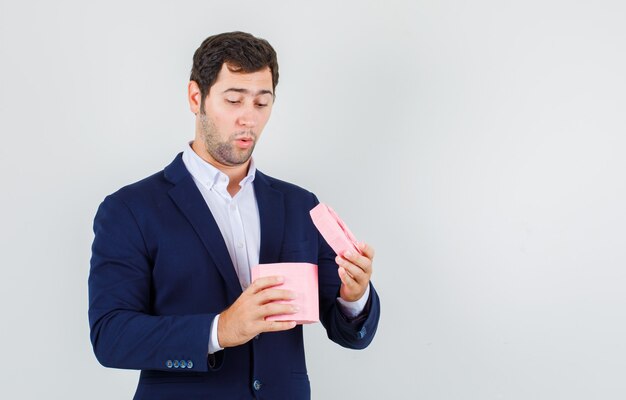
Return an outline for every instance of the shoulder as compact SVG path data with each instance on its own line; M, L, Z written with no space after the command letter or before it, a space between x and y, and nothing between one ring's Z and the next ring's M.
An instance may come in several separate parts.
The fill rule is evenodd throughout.
M167 195L168 190L172 186L163 178L163 171L160 171L138 181L124 186L104 198L104 202L122 203L127 207L132 209L136 207L144 207L155 202L154 201Z
M165 179L163 170L151 175L136 182L124 186L111 195L123 199L131 199L140 196L150 196L168 190L172 185Z
M124 203L129 207L146 205L159 203L161 199L168 196L170 189L180 182L186 179L191 179L191 176L184 166L180 153L171 163L162 170L140 180L122 187L118 190L108 196L105 200L111 199L115 199Z
M255 181L258 180L260 184L265 184L282 193L288 196L304 197L309 198L316 198L314 194L308 190L299 186L295 184L278 179L265 174L257 170L256 174Z

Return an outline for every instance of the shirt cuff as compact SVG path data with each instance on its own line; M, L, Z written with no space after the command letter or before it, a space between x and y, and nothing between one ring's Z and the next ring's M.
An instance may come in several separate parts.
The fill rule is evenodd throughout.
M337 299L341 312L347 317L351 319L359 316L363 311L366 305L369 298L370 290L370 285L368 284L365 292L361 298L353 302L343 300L339 296Z
M218 313L214 319L211 325L210 336L208 347L208 354L213 354L224 349L219 345L218 336L218 324L220 315Z

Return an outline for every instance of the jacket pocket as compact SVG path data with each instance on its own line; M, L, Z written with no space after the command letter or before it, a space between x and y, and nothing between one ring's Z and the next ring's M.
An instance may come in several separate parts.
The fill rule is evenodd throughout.
M310 399L311 395L310 382L307 373L293 372L291 373L290 392L290 399Z

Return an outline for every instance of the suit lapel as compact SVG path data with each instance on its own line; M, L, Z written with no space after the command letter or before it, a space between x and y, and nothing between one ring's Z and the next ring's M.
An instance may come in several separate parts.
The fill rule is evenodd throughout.
M214 218L191 176L185 167L180 154L164 171L166 179L170 180L175 185L168 191L171 198L193 227L215 263L226 284L231 302L235 300L242 292L240 284L221 233Z
M259 210L261 234L261 238L259 258L259 263L272 263L277 262L281 249L283 238L285 218L285 208L283 194L277 190L271 187L269 179L257 169L254 182L255 194Z

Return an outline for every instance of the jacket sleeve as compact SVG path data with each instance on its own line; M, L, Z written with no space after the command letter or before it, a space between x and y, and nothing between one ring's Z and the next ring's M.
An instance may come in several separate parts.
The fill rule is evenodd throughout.
M107 197L98 209L94 222L94 241L92 247L91 267L88 281L89 291L89 317L91 340L96 357L102 365L115 368L178 371L205 371L209 369L207 361L210 326L216 314L158 316L151 314L152 278L153 261L145 243L140 227L128 206L114 194Z
M380 315L380 304L378 295L371 282L369 298L363 311L357 318L350 319L343 314L337 301L341 282L338 275L338 267L335 261L336 255L321 235L317 233L319 246L318 255L318 267L320 311L320 320L325 328L329 339L344 347L354 349L362 349L367 347L373 339L376 332ZM314 206L320 202L315 197Z

